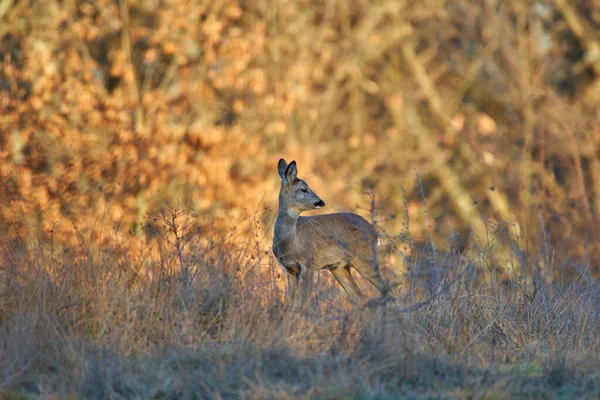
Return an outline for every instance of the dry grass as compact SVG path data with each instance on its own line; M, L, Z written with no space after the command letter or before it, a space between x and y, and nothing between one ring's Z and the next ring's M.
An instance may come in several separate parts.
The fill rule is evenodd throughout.
M600 390L599 285L587 275L549 282L538 274L513 284L497 284L495 272L471 266L478 260L459 254L437 254L437 265L413 256L409 270L434 271L438 274L407 273L396 303L373 305L376 313L347 309L339 288L322 281L308 313L283 308L277 283L260 276L254 257L256 249L252 246L235 250L227 242L210 240L182 224L185 215L172 208L154 216L155 236L147 245L146 256L134 256L105 248L95 251L82 234L78 247L56 247L44 242L25 249L12 247L4 240L0 270L0 388L7 398L382 398L412 397L477 398L597 396Z
M514 236L538 249L539 232L550 232L555 249L570 237L573 256L584 257L588 238L597 240L594 226L600 212L600 166L597 155L600 137L597 126L599 66L593 55L597 44L591 26L597 25L598 6L585 1L524 3L520 0L475 3L466 0L388 1L184 1L12 1L0 1L0 213L2 234L26 244L35 235L77 245L72 225L94 232L98 244L112 236L134 233L141 237L144 215L176 200L210 220L239 218L260 207L275 208L278 183L274 168L279 157L298 160L301 171L319 194L340 209L356 209L365 203L361 191L375 184L378 200L389 215L402 212L404 188L412 217L412 234L423 238L431 232L443 241L453 231L475 231L480 244L487 242L481 218L519 225ZM415 169L420 172L432 219L426 220ZM390 232L400 231L400 218L387 218L380 223ZM103 229L91 229L98 215L103 215Z
M0 389L5 397L60 398L216 398L571 397L598 397L598 222L600 218L600 66L596 28L600 22L598 1L386 1L340 0L256 1L118 0L79 1L0 0ZM346 209L371 217L389 237L381 259L386 276L396 284L398 304L374 305L375 315L351 309L326 274L319 274L315 301L307 314L282 309L282 273L272 260L269 248L278 184L275 168L278 158L297 159L301 174L330 206L324 212ZM190 212L162 208L168 202ZM374 192L370 209L363 192Z

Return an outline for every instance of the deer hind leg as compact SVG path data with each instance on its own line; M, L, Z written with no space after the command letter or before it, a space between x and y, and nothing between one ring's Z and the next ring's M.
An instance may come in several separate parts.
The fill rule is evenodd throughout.
M358 258L353 260L353 266L359 273L362 277L366 279L377 288L382 295L390 295L392 294L389 287L382 277L379 271L378 265L376 260L370 260L370 262Z
M359 304L365 301L365 295L361 291L356 283L352 277L350 271L350 265L343 267L339 267L331 269L331 271L337 281L342 287L349 297L354 304Z

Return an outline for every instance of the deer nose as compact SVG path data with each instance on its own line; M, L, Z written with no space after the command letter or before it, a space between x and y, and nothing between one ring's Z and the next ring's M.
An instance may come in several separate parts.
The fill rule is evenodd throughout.
M314 207L317 208L321 208L325 206L325 203L321 200L319 201L315 203L314 202Z

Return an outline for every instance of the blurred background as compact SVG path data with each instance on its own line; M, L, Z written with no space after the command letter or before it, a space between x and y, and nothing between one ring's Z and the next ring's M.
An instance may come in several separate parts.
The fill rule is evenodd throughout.
M391 1L333 0L266 1L140 0L100 1L0 0L0 234L14 245L26 245L36 240L71 243L81 230L100 243L119 237L143 240L145 216L170 202L194 213L213 232L224 232L254 214L264 247L268 250L280 181L275 168L280 157L298 161L299 175L328 203L325 212L351 210L371 218L389 235L421 242L433 237L441 247L458 237L486 244L491 232L503 231L500 242L526 253L544 253L546 260L560 257L587 260L596 269L597 225L600 214L599 109L600 99L600 1L451 0Z

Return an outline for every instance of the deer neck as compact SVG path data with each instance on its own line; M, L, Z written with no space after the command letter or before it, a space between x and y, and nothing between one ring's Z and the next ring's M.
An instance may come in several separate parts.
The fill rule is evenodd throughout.
M277 237L280 242L289 242L293 241L296 234L297 220L298 222L299 215L292 211L284 210L280 209L276 220L275 227L275 237Z

